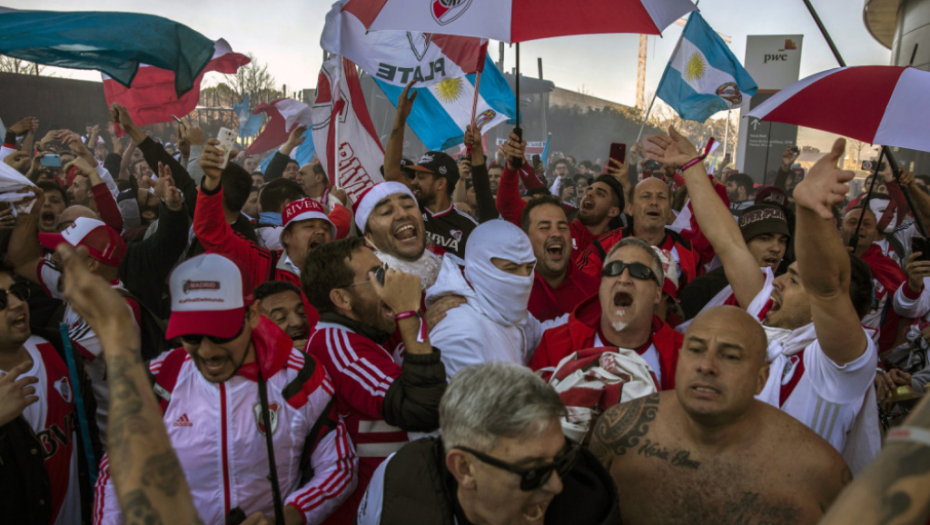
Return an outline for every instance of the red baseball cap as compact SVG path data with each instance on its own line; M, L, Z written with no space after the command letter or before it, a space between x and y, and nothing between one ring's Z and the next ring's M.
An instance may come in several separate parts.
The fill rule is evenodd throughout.
M67 243L74 247L82 246L86 247L90 256L101 263L111 266L118 266L126 252L126 245L118 233L101 221L84 217L79 217L67 228L59 233L38 233L39 240L42 245L53 250L61 243Z
M224 338L234 337L242 327L246 308L255 300L247 276L234 261L224 256L212 252L189 259L177 266L169 278L169 287L171 298L171 314L166 333L166 339L195 334Z

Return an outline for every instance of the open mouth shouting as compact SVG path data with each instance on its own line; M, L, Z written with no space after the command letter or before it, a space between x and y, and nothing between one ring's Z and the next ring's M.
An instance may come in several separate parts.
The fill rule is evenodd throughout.
M42 231L46 231L50 232L54 230L56 223L56 217L54 213L50 211L45 211L40 214L40 222L39 226Z
M308 252L312 252L316 248L325 243L325 238L322 236L313 236L308 243Z
M522 509L522 516L526 523L535 524L539 524L543 523L546 511L553 498L548 498L547 500L540 502L532 503Z
M554 261L561 261L564 257L566 253L565 245L562 239L558 239L547 242L545 246L545 251L548 258Z
M28 321L25 312L23 312L11 318L10 325L13 330L19 331L23 331L28 330Z
M781 262L781 258L774 255L770 255L763 258L763 266L769 267L773 269L777 268Z
M396 241L405 242L417 241L419 236L416 226L413 222L406 222L395 227L393 234Z
M646 217L652 219L657 220L661 220L662 216L659 210L650 210L646 212Z
M614 306L620 308L626 308L632 305L633 301L634 301L633 297L630 293L623 291L617 291L614 295L613 302Z

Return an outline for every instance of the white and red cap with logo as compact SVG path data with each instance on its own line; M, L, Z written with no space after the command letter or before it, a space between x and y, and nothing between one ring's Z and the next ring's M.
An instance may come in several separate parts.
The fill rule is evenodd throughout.
M656 246L652 246L662 263L664 276L664 282L662 288L663 292L667 294L675 300L678 301L679 273L678 265L671 253Z
M83 246L88 250L89 256L102 263L111 266L118 266L126 252L126 245L118 233L101 221L91 218L79 217L67 228L59 233L38 233L39 240L42 245L53 250L61 243L67 243L74 247Z
M401 183L393 181L384 181L373 185L364 191L360 196L355 203L354 208L355 221L360 230L364 231L367 225L368 218L375 207L380 201L394 194L405 194L415 201L417 201L413 193L408 187Z
M168 281L171 297L171 313L166 335L168 339L186 335L202 335L224 338L234 337L242 328L246 308L255 300L246 275L234 261L219 254L207 253L187 260L175 268Z
M309 198L304 198L289 203L285 208L282 214L282 225L284 230L293 222L314 219L319 219L324 220L330 224L331 229L332 239L336 239L336 227L326 214L321 204L314 200Z

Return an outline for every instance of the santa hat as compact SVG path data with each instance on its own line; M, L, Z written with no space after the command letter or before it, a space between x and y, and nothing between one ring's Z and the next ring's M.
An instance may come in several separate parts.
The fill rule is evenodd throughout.
M289 203L285 208L282 214L282 232L287 229L290 224L294 222L312 219L319 219L324 220L329 223L331 227L332 239L336 239L336 227L326 214L321 204L310 198L304 198Z
M376 184L365 190L356 201L354 207L355 222L361 231L365 231L368 219L375 206L382 200L392 195L399 194L403 194L408 196L416 202L416 198L408 187L401 183L392 181L385 181Z

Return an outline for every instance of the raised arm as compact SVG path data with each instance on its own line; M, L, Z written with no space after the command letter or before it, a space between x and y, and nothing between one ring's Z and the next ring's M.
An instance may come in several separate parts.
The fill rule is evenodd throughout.
M797 219L795 235L795 250L801 281L810 299L812 317L818 340L825 355L840 366L857 359L867 349L867 337L861 326L860 320L849 294L851 275L850 256L837 232L832 212L832 206L842 203L849 189L847 182L854 177L854 172L840 170L837 166L845 151L845 139L838 139L830 152L814 165L805 178L793 191L797 207Z
M64 293L71 306L90 326L99 337L107 369L110 400L108 439L109 468L123 515L135 517L139 523L203 524L193 503L189 487L163 423L161 412L150 385L145 368L139 357L140 347L138 332L131 314L122 297L100 277L90 273L86 265L85 256L64 243L58 249L67 270L64 274Z
M473 185L476 195L477 210L475 210L478 221L483 222L499 218L496 207L494 195L491 191L489 173L486 165L485 156L482 148L480 131L468 125L465 132L466 145L471 144L472 148L472 165L471 163Z
M282 177L289 161L291 152L305 141L303 134L307 131L307 126L302 125L295 128L290 132L289 137L285 144L281 147L279 151L275 152L265 171L264 176L266 182L270 182L274 180Z
M384 180L400 182L406 185L400 165L403 155L404 136L406 121L410 114L417 94L416 90L409 98L407 94L415 81L411 81L404 89L399 97L393 125L385 150L384 165Z
M32 282L42 284L39 268L42 258L42 250L37 238L40 213L45 197L40 188L31 188L31 191L36 192L38 196L29 214L20 214L16 219L16 223L11 233L6 256L6 260L14 269L15 273Z
M764 286L765 278L757 262L749 250L743 238L737 223L716 192L706 172L703 162L697 162L683 172L691 201L693 213L701 230L719 257L738 303L744 308L748 307ZM649 158L660 162L664 165L679 168L699 155L695 147L672 127L669 127L669 135L655 135L644 138L646 153Z

